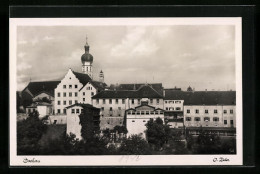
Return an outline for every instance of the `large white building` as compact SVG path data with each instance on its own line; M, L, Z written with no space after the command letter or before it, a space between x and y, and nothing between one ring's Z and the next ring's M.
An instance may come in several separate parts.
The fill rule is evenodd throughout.
M112 129L117 125L123 125L125 116L125 112L127 109L134 108L140 105L142 101L146 101L147 102L152 106L158 108L163 109L163 96L150 85L149 84L140 85L139 89L133 90L105 90L92 97L93 102L93 106L101 109L101 129Z
M147 129L145 125L151 119L155 120L155 119L159 117L160 118L164 121L164 110L160 108L157 108L153 106L148 105L148 102L144 102L146 101L140 103L142 104L136 107L132 108L126 110L126 127L128 131L128 134L126 135L130 136L135 134L139 134L140 135L144 138L146 138L146 135L145 130Z
M68 71L64 78L62 79L55 90L55 114L59 114L66 115L66 107L78 103L88 104L92 104L92 100L91 97L95 95L99 92L105 89L106 85L104 82L104 79L102 79L102 82L93 80L92 65L93 61L93 57L89 52L89 46L87 42L86 41L85 49L85 53L81 56L82 68L82 73L75 72L70 69ZM104 78L104 75L102 71L102 75Z

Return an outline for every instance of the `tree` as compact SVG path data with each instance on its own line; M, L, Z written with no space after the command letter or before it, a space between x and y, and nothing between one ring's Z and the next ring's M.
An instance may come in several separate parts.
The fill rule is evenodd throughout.
M151 154L151 151L149 145L141 136L137 135L132 135L131 137L124 139L120 146L118 150L118 153L122 155L147 155Z
M28 118L27 119L20 122L17 122L17 154L20 155L35 155L39 154L39 148L40 150L39 141L46 130L47 128L47 126L39 119L39 115L37 111L32 112L34 113L30 113Z
M148 143L154 146L158 151L161 147L162 149L163 144L167 143L168 140L170 135L170 129L168 125L164 124L163 123L162 119L158 117L155 121L152 119L150 119L146 125L147 129L146 132Z

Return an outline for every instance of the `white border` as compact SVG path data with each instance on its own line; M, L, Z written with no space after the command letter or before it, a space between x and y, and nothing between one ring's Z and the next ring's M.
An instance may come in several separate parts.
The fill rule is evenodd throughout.
M10 166L109 166L113 165L118 166L129 166L136 165L134 166L169 165L242 165L243 161L242 146L242 71L242 30L241 17L235 18L50 18L10 18L9 22L10 32L9 38L10 42L9 52L10 54L9 62L10 96L10 115L9 119L10 131ZM237 155L152 155L130 156L48 156L17 156L16 149L17 144L16 139L16 108L16 81L16 62L17 26L119 26L122 25L140 25L138 26L165 25L167 26L172 25L235 25L235 45L236 67L236 111L237 145ZM23 163L24 158L40 160L40 163ZM228 158L229 162L213 162L213 159L221 157Z

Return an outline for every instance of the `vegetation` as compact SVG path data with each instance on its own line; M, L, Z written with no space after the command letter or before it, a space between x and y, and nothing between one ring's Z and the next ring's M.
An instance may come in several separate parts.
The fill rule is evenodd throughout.
M152 147L153 149L158 150L162 148L165 143L167 143L170 136L170 129L168 125L167 124L163 124L163 120L162 119L158 117L155 121L152 119L150 119L146 125L147 128L146 133L148 142Z
M47 127L43 122L43 121L39 119L39 115L37 111L34 112L29 114L29 117L25 120L18 122L17 123L17 154L20 155L35 155L39 154L40 144L39 146L39 141L45 132L47 128Z

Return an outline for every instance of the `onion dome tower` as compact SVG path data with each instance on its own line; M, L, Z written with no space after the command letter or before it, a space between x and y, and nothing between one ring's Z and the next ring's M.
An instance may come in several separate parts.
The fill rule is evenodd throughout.
M104 74L102 70L101 69L99 76L99 81L103 83L104 83Z
M86 39L86 43L84 47L85 48L85 52L81 57L82 67L82 71L84 74L88 74L91 79L93 78L92 67L93 59L93 57L89 52L90 45L89 47L87 40L87 36Z

